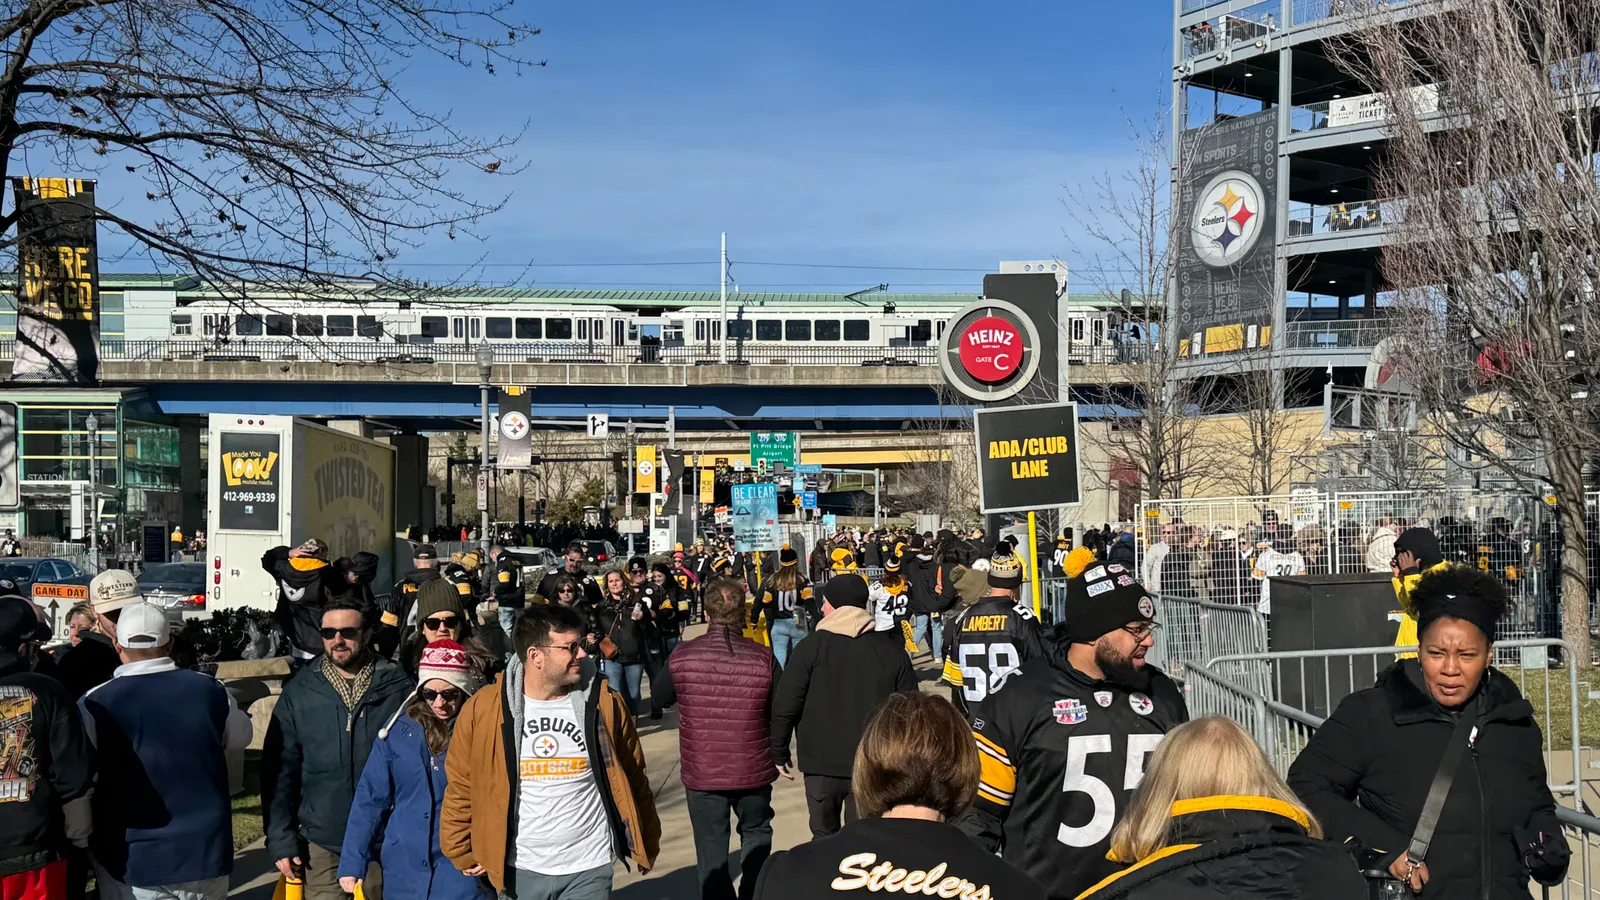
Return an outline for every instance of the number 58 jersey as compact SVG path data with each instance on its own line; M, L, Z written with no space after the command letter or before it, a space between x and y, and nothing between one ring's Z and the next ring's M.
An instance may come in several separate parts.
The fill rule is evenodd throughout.
M1043 658L1031 661L1010 678L1004 691L990 695L972 708L972 725L980 756L981 776L977 799L960 827L988 850L1001 850L1004 858L1044 884L1052 898L1074 898L1123 866L1106 860L1110 835L1140 782L1149 758L1166 732L1190 718L1181 691L1168 676L1149 666L1153 678L1144 691L1091 679L1070 666L1064 646Z

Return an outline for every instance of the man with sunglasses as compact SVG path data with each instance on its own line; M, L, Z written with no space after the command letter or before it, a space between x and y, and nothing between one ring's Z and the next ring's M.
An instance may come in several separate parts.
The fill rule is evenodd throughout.
M338 879L339 858L355 787L379 732L412 693L412 681L401 668L373 652L372 633L376 611L347 594L329 600L322 615L320 633L324 653L297 673L284 688L272 715L261 759L262 804L267 847L280 872L287 876L304 872L306 900L346 900ZM365 897L381 900L381 874L374 863L362 884Z
M976 801L959 825L976 841L1044 884L1052 897L1076 897L1123 866L1106 859L1113 824L1124 814L1152 753L1168 731L1190 718L1181 692L1172 680L1145 660L1157 630L1154 601L1124 565L1095 564L1067 583L1066 618L1049 653L1009 675L1004 691L990 694L972 707L973 730L982 772Z
M541 580L536 593L552 601L555 599L556 581L563 576L570 577L578 585L581 592L581 602L589 606L598 605L602 599L602 593L599 585L592 576L584 570L583 563L585 558L583 544L573 543L566 548L562 568L546 574Z

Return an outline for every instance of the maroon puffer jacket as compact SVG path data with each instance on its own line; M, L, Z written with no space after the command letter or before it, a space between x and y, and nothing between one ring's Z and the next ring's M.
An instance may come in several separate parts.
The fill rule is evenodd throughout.
M777 776L771 748L770 726L773 691L775 687L774 662L770 649L743 637L739 630L712 624L704 635L676 646L667 664L679 704L681 780L686 789L706 791L753 790L773 783Z

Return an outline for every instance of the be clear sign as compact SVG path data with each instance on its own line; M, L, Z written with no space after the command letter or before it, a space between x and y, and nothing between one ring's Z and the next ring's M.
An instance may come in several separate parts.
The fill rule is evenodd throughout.
M777 487L770 482L741 485L734 485L731 492L732 520L736 549L740 552L763 551L775 551L780 549L781 539L779 533Z
M1081 502L1076 403L1059 403L1017 407L980 409L975 412L974 425L980 480L980 503L983 514L1044 509Z

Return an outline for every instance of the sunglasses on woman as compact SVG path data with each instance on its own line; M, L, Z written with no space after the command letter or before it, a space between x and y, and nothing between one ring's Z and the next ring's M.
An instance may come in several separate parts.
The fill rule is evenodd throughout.
M424 620L424 626L427 630L434 631L457 628L461 621L459 617L451 615L449 616L431 617Z
M450 703L458 703L465 699L465 692L456 688L451 688L440 691L426 688L419 690L419 694L425 702L431 703L441 698Z

